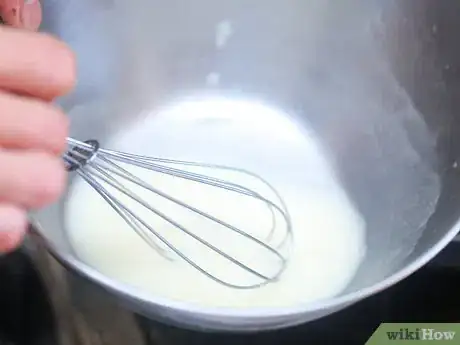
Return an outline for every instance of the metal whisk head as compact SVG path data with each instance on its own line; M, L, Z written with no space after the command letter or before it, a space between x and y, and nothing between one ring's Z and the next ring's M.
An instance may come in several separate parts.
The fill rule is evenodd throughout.
M273 187L257 175L240 169L223 166L150 157L125 153L101 148L96 140L80 141L68 137L69 150L63 156L69 171L74 171L99 193L99 194L137 234L167 260L181 259L206 276L219 283L232 288L243 289L256 288L277 280L287 266L286 248L292 238L290 218L283 202ZM234 195L263 205L267 212L263 221L269 225L263 236L253 234L222 218L197 206L195 202L186 202L170 193L161 190L161 185L154 185L140 175L132 171L130 167L169 176L192 183L197 183L227 193L228 197ZM170 230L164 235L146 217L139 214L139 207L160 219L202 248L197 251L197 257L204 253L204 249L212 252L251 278L249 282L238 283L222 278L220 274L213 273L195 258L189 255L169 238L168 234L173 235L174 231ZM211 223L215 226L230 232L248 244L249 258L242 260L234 253L229 253L229 246L224 243L221 248L200 234L201 227L197 221L196 216ZM165 212L147 200L146 193L165 200L191 213L194 217L189 226L184 224ZM266 198L258 192L239 183L220 178L216 172L238 174L257 181L271 192L272 198ZM269 270L258 267L257 260L267 260ZM245 210L246 215L236 214L237 219L250 214L251 210ZM202 170L211 171L210 174L201 173Z

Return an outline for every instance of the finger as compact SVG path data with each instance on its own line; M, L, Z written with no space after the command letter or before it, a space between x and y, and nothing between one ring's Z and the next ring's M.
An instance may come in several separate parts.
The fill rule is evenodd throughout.
M39 33L31 33L27 31L17 30L0 25L0 47L8 47L8 49L1 49L0 56L0 88L14 92L28 95L50 100L63 95L70 91L73 87L76 79L75 64L75 59L71 50L62 42L48 35Z
M2 165L0 172L0 201L5 202L12 203L28 209L33 209L45 206L57 200L64 190L67 175L65 169L62 159L42 152L38 152L8 151L4 150L0 152L0 161Z
M18 28L24 28L30 30L37 30L40 25L42 17L42 9L39 0L0 0L0 15L6 24Z
M0 253L4 253L10 251L14 249L19 245L23 238L26 231L28 222L27 219L27 215L25 211L17 207L11 205L5 204L0 204Z
M24 5L21 12L21 23L23 28L30 30L36 31L39 27L41 23L42 17L42 10L41 5L39 0L24 0Z
M20 27L20 18L19 13L20 9L20 5L24 3L24 0L0 0L0 15L2 20L7 24L16 27Z
M15 27L19 28L23 28L34 31L38 29L40 25L42 17L42 11L40 3L38 0L0 0L0 15L4 22L9 25Z
M56 107L50 104L37 100L0 92L0 112L1 116L0 127L0 147L6 148L25 149L38 149L60 154L66 149L66 139L68 131L69 122L67 117Z

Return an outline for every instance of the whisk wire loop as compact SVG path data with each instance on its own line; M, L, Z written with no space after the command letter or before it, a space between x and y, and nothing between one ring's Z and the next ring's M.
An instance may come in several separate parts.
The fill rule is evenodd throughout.
M98 142L94 140L83 142L68 137L69 150L63 156L69 171L74 171L90 185L142 239L167 260L174 260L171 256L152 239L152 235L178 256L198 271L215 281L228 287L240 289L256 288L277 280L286 268L287 258L281 253L281 249L292 237L291 222L285 205L275 189L267 182L257 175L241 169L217 165L136 155L100 148ZM122 167L117 163L130 164L141 168L222 189L252 198L265 204L271 212L272 225L264 241L214 216L178 199L156 188ZM251 241L276 257L279 263L279 267L274 274L265 274L235 258L199 236L181 224L151 205L145 200L124 185L121 180L127 181L143 188L223 227ZM103 184L113 188L153 213L191 238L252 275L259 278L258 283L236 284L225 280L211 273L185 254L109 191ZM215 177L162 165L163 164L225 170L248 175L258 180L271 190L279 201L278 205L249 188L236 183ZM285 224L285 232L280 243L275 247L268 244L272 238L277 224L275 212L281 216Z

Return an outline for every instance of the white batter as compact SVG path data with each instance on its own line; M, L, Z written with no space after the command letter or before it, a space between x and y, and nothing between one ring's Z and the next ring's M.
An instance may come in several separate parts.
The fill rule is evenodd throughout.
M68 235L76 254L84 261L106 275L145 290L155 295L212 306L239 307L278 307L330 298L340 293L352 279L365 253L365 224L340 186L315 140L301 131L276 110L263 105L250 102L221 99L206 99L183 102L165 110L162 116L150 116L115 136L106 147L155 156L206 161L244 168L260 175L275 187L288 207L293 225L294 239L292 248L281 248L285 253L289 253L289 264L280 281L254 290L236 290L220 285L201 274L169 251L172 261L165 259L145 243L89 185L78 179L71 185L66 215ZM157 173L134 170L135 174L162 191L243 229L252 234L261 235L269 229L271 219L266 207L252 199ZM260 270L270 273L277 269L278 262L250 242L215 224L149 192L126 184L157 209L177 221L196 234ZM252 282L254 278L220 258L141 206L110 189L119 198L168 240L205 268L226 280L238 283ZM252 188L270 199L272 194L253 179L236 174L217 172L218 176ZM284 223L279 220L274 243L284 234Z

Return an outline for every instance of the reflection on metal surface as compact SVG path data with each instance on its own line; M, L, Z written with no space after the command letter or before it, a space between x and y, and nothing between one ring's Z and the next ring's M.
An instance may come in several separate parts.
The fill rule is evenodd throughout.
M436 254L447 241L454 237L460 215L460 178L450 172L460 149L460 50L458 42L460 2L454 1L423 0L387 1L349 0L341 2L330 0L252 0L250 7L245 0L219 1L147 0L113 1L113 6L102 6L99 0L44 0L45 28L63 38L73 46L79 59L80 79L77 91L62 103L68 109L77 104L80 111L71 112L73 136L84 139L88 137L104 138L114 130L139 119L146 110L158 113L168 104L187 95L205 93L210 90L225 94L231 92L272 104L295 118L296 123L310 125L329 149L344 184L369 225L368 242L369 254L350 291L356 293L343 300L316 306L312 312L307 305L284 314L275 309L245 318L223 311L191 311L185 306L165 307L163 303L147 304L121 294L134 305L149 313L182 323L232 329L256 329L291 325L330 313L404 277ZM59 204L37 215L43 232L69 263L71 258L60 220L60 208ZM223 49L216 49L216 29L220 25L222 35ZM255 123L266 126L264 118L245 113ZM90 102L97 102L99 107L85 107Z

